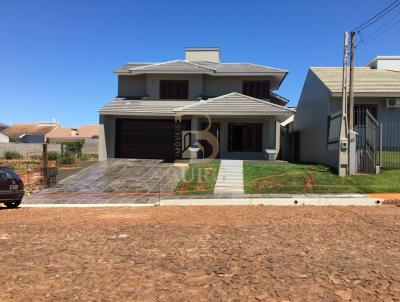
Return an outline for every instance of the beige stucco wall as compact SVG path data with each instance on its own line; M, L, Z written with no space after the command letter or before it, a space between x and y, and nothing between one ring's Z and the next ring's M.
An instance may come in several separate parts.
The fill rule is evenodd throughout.
M397 148L400 140L399 135L396 131L400 122L400 108L386 108L386 98L379 98L375 97L367 98L365 97L361 98L355 97L355 105L377 105L377 119L379 123L384 124L382 129L383 133L382 140L383 138L383 148ZM339 98L333 98L330 103L330 108L335 109L340 108L340 102ZM358 128L355 128L356 133Z
M309 71L306 78L301 95L294 120L294 131L300 131L300 160L304 162L309 162L323 164L337 168L338 156L338 151L328 150L327 142L328 120L330 110L335 113L338 109L330 107L330 93L326 87L315 75L312 71Z
M138 97L147 95L149 99L159 99L159 89L160 80L189 80L189 99L195 100L202 96L212 97L219 96L233 92L243 93L242 92L243 81L252 80L269 80L271 84L271 89L274 89L274 85L278 83L271 77L249 77L245 76L241 77L217 76L210 76L197 74L191 75L186 75L172 74L168 75L158 74L149 74L147 75L120 75L118 78L118 96L123 97Z
M139 75L129 76L122 75L118 76L118 96L123 97L140 97L145 95L146 93L146 75Z
M243 81L256 80L269 80L271 84L271 88L273 88L274 82L273 78L269 77L240 77L218 76L209 76L205 75L203 82L203 94L209 97L218 96L226 94L233 92L243 93L242 89Z
M386 98L370 97L372 98L361 97L363 98L355 97L355 105L369 105L373 104L377 105L377 118L379 122L386 123L400 122L400 108L386 108ZM330 111L335 111L341 110L341 98L332 98L330 105Z
M107 158L114 158L115 156L115 145L116 123L116 118L113 116L105 116L101 115L100 118L99 124L105 125L104 126L104 134L105 138L100 147L104 149L100 152L107 154ZM104 146L104 142L105 144L105 149ZM103 154L101 155L104 156Z
M186 49L185 52L185 59L188 61L207 61L219 63L220 61L220 51L218 50L192 50Z

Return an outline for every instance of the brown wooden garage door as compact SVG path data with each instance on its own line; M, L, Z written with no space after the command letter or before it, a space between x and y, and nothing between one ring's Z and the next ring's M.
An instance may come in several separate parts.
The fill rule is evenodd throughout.
M174 120L146 120L124 119L117 119L116 128L116 158L138 158L161 159L174 159Z

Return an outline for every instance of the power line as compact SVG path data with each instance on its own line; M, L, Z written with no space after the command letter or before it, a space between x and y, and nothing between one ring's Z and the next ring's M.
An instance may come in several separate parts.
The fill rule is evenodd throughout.
M396 15L393 17L386 23L382 26L380 27L365 38L362 43L364 43L368 41L373 40L379 37L385 32L390 30L398 24L400 23L400 15Z
M370 26L378 21L382 18L389 13L398 6L400 5L400 0L395 0L395 1L377 14L368 20L364 22L360 25L352 30L354 32L359 32Z
M386 25L379 28L379 29L375 31L370 35L366 37L366 38L362 40L362 47L367 42L373 41L381 36L386 32L390 30L394 27L400 23L400 19L398 14L397 18L392 18L394 19L390 20L395 22L391 22L384 24Z

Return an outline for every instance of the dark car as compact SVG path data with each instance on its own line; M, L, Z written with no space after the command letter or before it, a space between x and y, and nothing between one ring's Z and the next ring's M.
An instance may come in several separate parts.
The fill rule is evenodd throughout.
M12 169L5 167L0 166L0 203L4 203L6 207L11 208L17 208L21 203L22 199L24 195L24 185L21 179Z

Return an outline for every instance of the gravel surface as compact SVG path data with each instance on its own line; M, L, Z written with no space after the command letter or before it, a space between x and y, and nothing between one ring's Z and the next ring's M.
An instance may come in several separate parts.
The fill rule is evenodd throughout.
M65 300L88 301L358 301L400 301L400 207L392 206L370 207L231 207L220 207L160 207L138 208L23 208L15 210L0 210L0 301L60 301Z

